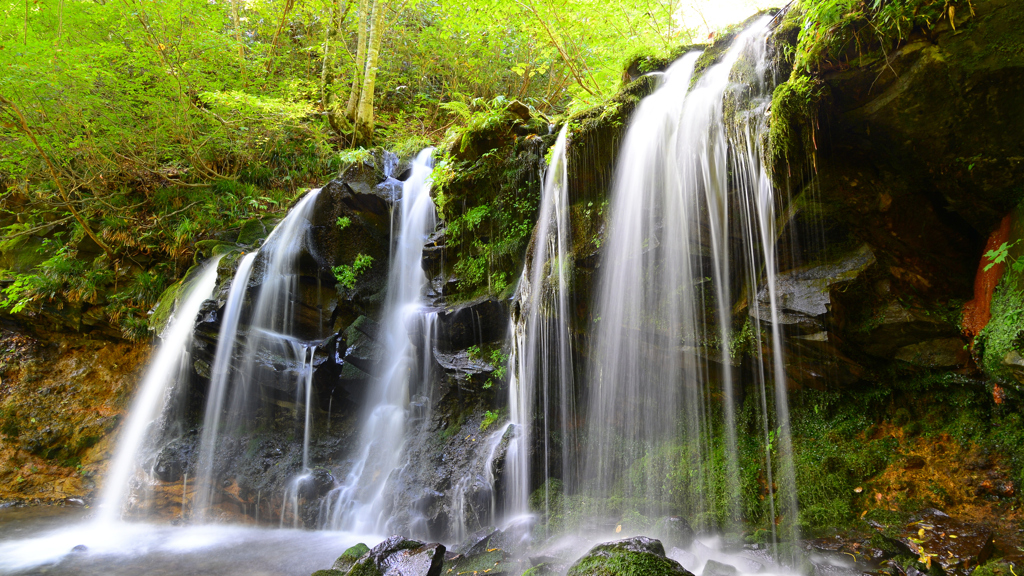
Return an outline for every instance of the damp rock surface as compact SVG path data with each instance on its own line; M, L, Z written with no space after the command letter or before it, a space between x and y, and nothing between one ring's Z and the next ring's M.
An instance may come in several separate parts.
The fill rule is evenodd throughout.
M666 557L664 547L659 540L640 536L597 545L568 569L567 576L629 576L642 573L646 576L694 576L677 562Z

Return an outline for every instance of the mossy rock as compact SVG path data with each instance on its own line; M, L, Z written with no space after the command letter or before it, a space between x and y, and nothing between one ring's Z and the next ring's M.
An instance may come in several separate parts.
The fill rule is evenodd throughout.
M214 257L224 255L239 248L235 244L218 240L201 240L195 243L196 251L194 261L197 264Z
M164 290L160 297L149 318L149 329L159 335L165 327L175 307L185 285L184 280L180 280Z
M450 568L443 571L450 576L467 575L496 572L496 573L509 572L513 567L510 556L502 550L492 550L486 552L469 556L464 556L454 560Z
M268 230L261 219L251 219L243 223L240 228L236 241L239 244L251 246L261 242L268 234Z
M346 572L338 570L332 569L328 569L324 570L319 570L311 574L311 576L345 576Z
M635 537L623 540L601 544L594 547L568 570L567 576L694 576L677 562L666 557L663 546L659 540L643 537Z
M344 551L340 557L335 561L332 567L333 571L339 571L342 573L346 573L363 557L370 552L370 548L365 543L358 543Z

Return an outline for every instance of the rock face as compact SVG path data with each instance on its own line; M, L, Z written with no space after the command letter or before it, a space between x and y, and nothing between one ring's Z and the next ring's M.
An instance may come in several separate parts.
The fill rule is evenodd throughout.
M874 53L848 68L822 74L833 98L824 112L817 165L822 201L831 206L828 216L846 223L852 233L888 259L894 275L924 293L968 298L983 239L1024 196L1021 182L1024 178L1024 117L1015 111L1024 109L1024 95L1014 87L1024 82L1024 43L1019 34L1024 18L1014 1L990 0L973 4L974 15L960 14L955 32L946 20L936 24L930 33L913 35L890 54Z
M677 562L666 557L664 548L660 541L645 537L636 537L597 545L570 567L566 576L631 576L637 574L656 576L694 576Z

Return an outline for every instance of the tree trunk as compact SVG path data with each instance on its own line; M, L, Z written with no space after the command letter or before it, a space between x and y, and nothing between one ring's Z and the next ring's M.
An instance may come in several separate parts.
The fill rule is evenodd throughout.
M369 6L369 0L360 0L358 16L358 28L357 53L353 83L348 102L345 109L345 117L355 122L357 109L360 99L360 92L362 87L367 53L367 18Z
M369 142L372 138L374 127L374 87L380 48L384 31L384 16L386 0L375 0L373 10L368 45L366 64L355 123L355 138L364 142Z

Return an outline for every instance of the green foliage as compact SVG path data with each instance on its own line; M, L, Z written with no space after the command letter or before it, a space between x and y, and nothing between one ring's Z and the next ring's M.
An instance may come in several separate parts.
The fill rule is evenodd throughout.
M821 81L800 73L794 73L789 80L778 85L773 92L768 142L769 161L780 173L787 173L779 168L795 160L800 161L815 151L814 132L817 128L818 110L820 104L828 95L827 89Z
M337 218L336 224L340 230L344 230L351 224L351 220L348 216L343 216Z
M949 19L959 11L974 12L968 2L955 0L801 0L799 8L804 18L795 55L796 69L808 71L842 63L878 50L884 53L889 51L893 44L906 39L914 29L930 29L943 19Z
M1017 276L1005 273L993 294L990 307L991 313L991 320L976 338L976 347L981 346L983 365L987 372L1007 379L1011 378L1002 365L1003 360L1010 351L1020 348L1020 337L1024 329L1024 291L1017 286Z
M480 432L485 432L503 417L501 411L493 411L489 410L485 412L479 428Z
M1019 239L1012 242L1004 242L996 248L985 253L985 257L990 260L983 269L986 273L993 267L998 264L1009 263L1011 271L1018 274L1024 271L1024 260L1017 258L1011 258L1009 250L1019 243Z
M343 265L335 266L332 271L338 283L338 287L353 289L359 276L371 268L373 261L373 257L365 254L359 253L356 257L353 265Z

